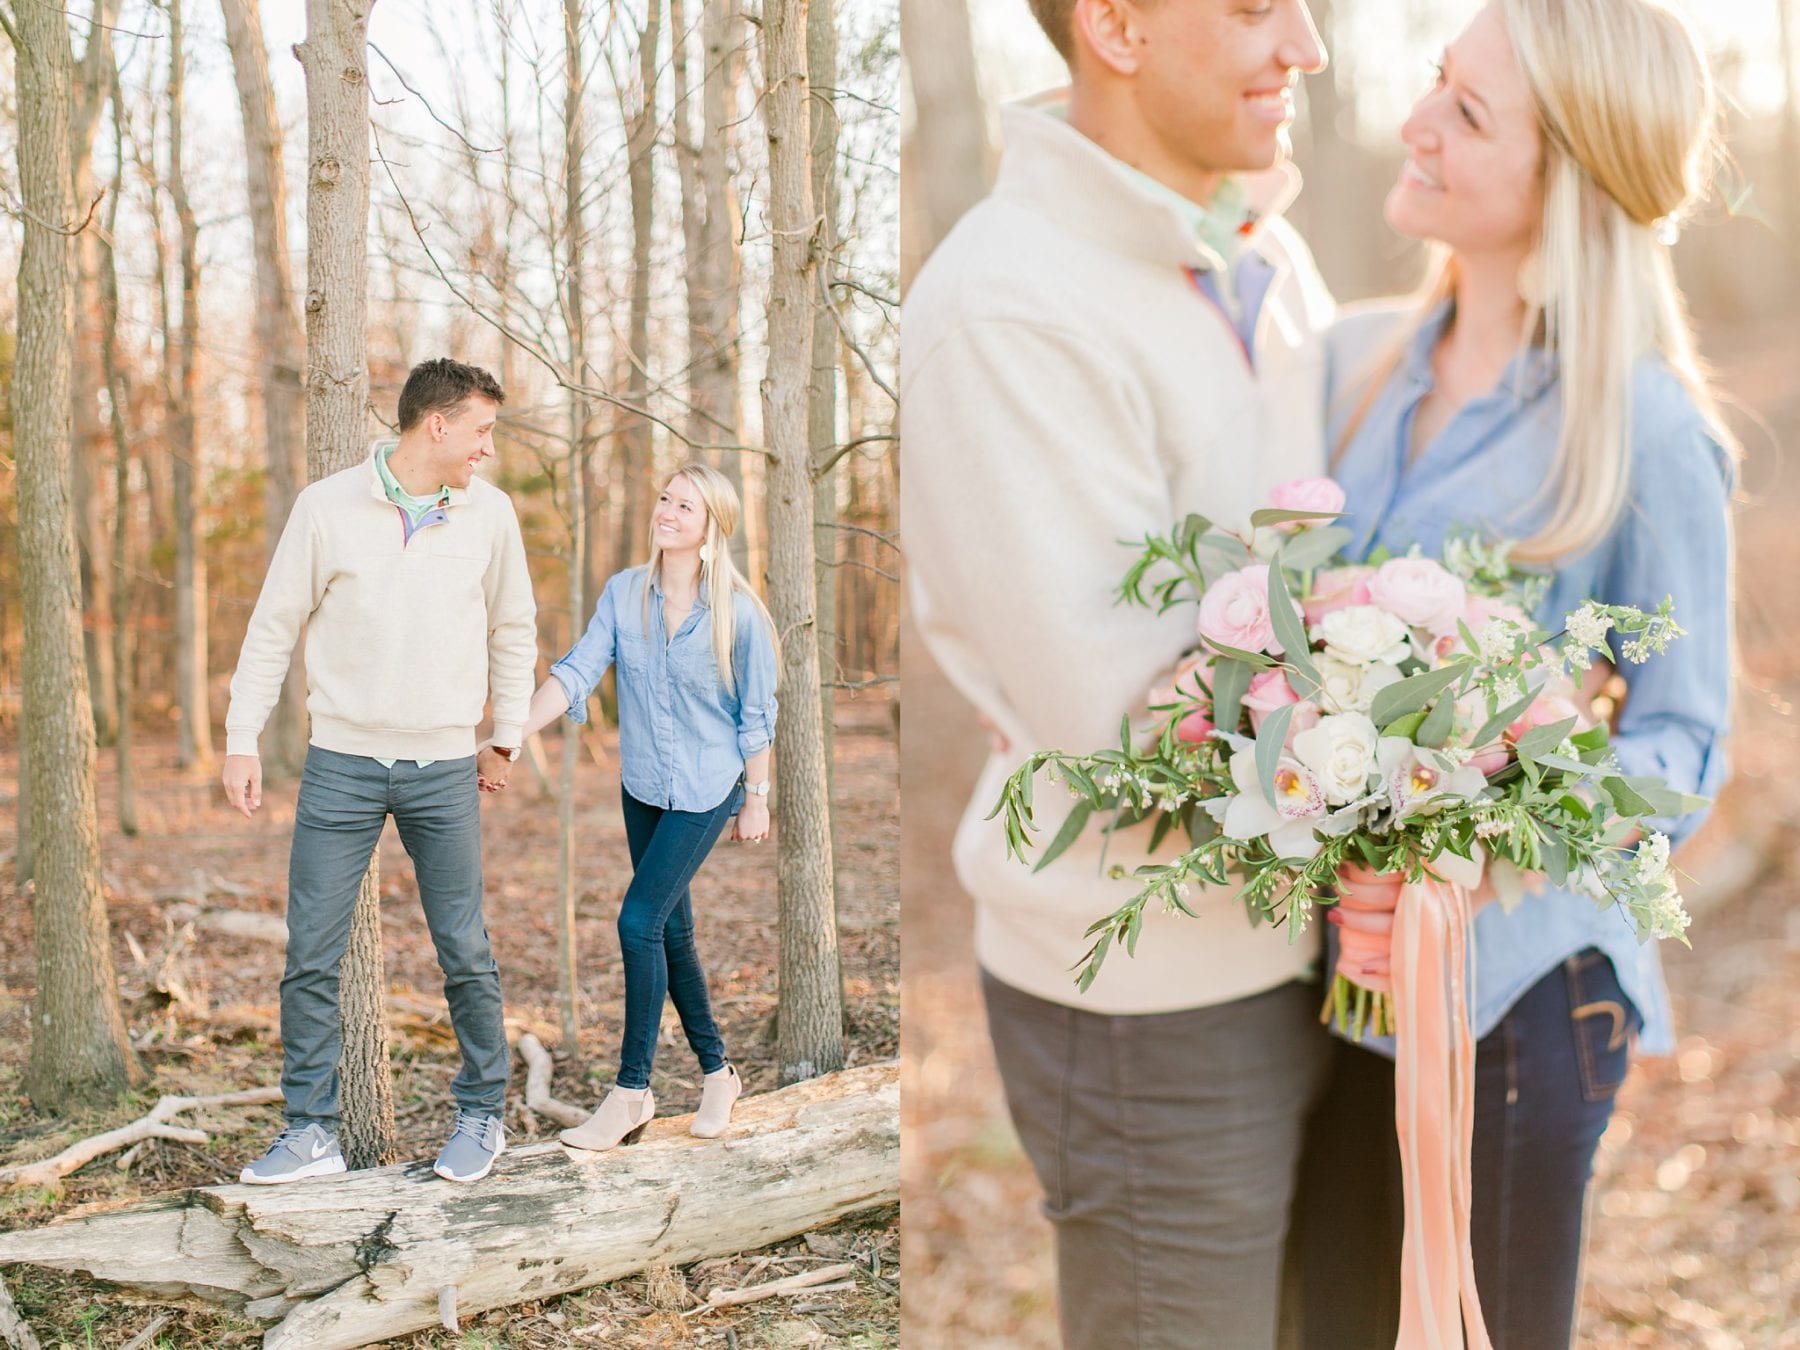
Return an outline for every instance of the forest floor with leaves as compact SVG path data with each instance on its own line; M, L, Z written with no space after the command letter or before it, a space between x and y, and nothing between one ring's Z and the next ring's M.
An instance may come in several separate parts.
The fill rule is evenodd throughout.
M1737 535L1739 669L1733 781L1704 830L1678 856L1693 907L1692 950L1664 946L1679 1041L1675 1056L1635 1063L1598 1154L1578 1342L1580 1350L1693 1347L1697 1350L1800 1350L1800 903L1800 730L1792 706L1800 694L1800 466L1788 461L1800 439L1800 389L1791 380L1797 345L1791 327L1740 332L1708 348L1735 406L1759 411L1767 425L1748 427ZM964 1349L1049 1350L1057 1344L1050 1230L1039 1209L1041 1194L1009 1121L989 1046L971 949L971 908L950 867L948 846L987 744L971 713L924 659L909 631L905 670L909 728L901 764L908 821L901 855L904 880L903 1257L909 1276L903 1330L907 1343Z
M19 1086L29 1046L28 1004L34 983L29 892L10 882L17 801L0 799L0 847L7 881L0 888L0 1167L48 1157L76 1140L140 1117L162 1093L207 1094L278 1083L280 1059L276 1017L282 954L277 944L201 926L172 967L196 1012L150 988L159 952L199 904L281 918L295 785L272 785L254 821L230 813L215 779L189 780L175 772L173 736L139 737L140 834L127 839L117 829L112 755L102 752L99 796L105 881L126 1018L154 1080L118 1108L65 1120L37 1116ZM384 1343L394 1347L730 1347L895 1346L899 1339L899 1207L887 1206L766 1249L646 1273L583 1291L469 1317L460 1333L430 1332ZM898 783L892 702L880 692L839 699L836 742L839 919L850 1067L892 1059L899 1051ZM751 1094L777 1087L773 1037L778 949L775 846L720 843L694 884L698 940L721 1030ZM582 1041L578 1057L553 1044L556 1097L589 1107L613 1079L623 1002L614 918L630 867L619 807L615 732L598 736L603 763L584 758L577 781L579 1006ZM537 794L523 766L506 793L484 799L484 864L489 922L510 1017L526 1019L549 1044L557 1026L555 890L559 851L555 796ZM409 861L390 822L380 848L383 933L390 992L397 1123L402 1158L432 1158L452 1123L448 1086L459 1059L438 999L441 984ZM129 1159L110 1154L69 1175L58 1188L0 1191L0 1230L39 1223L82 1204L123 1202L165 1190L230 1180L281 1128L277 1106L209 1110L180 1118L211 1133L206 1146L151 1140ZM16 1265L1 1272L20 1310L46 1346L119 1347L166 1315L147 1345L170 1347L256 1345L261 1328L217 1312L140 1304L86 1279ZM720 1311L700 1311L710 1289L735 1289L845 1260L856 1263L855 1288L777 1298ZM699 1098L699 1075L671 1010L666 1013L653 1083L661 1115L691 1112ZM556 1127L524 1107L523 1066L516 1060L505 1125L514 1145L553 1139ZM0 753L0 784L17 781L11 744Z

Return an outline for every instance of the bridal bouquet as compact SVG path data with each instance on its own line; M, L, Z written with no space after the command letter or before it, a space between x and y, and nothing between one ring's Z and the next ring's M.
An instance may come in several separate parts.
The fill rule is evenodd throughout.
M1033 783L1041 773L1064 784L1076 802L1036 865L1049 864L1098 816L1113 830L1152 819L1151 852L1179 830L1189 846L1174 862L1110 868L1141 883L1133 898L1091 926L1078 983L1085 992L1114 944L1134 952L1148 905L1188 913L1194 884L1222 887L1236 876L1252 922L1276 921L1297 939L1318 903L1329 903L1339 868L1352 865L1475 889L1485 880L1506 906L1543 878L1628 913L1641 938L1684 938L1688 918L1668 862L1669 840L1646 825L1651 817L1682 815L1705 804L1652 778L1625 774L1608 748L1607 728L1581 714L1576 679L1617 633L1625 659L1641 663L1681 634L1668 599L1654 612L1588 602L1567 616L1561 633L1540 631L1528 617L1548 582L1509 565L1504 548L1456 538L1438 560L1413 554L1348 565L1338 556L1351 534L1335 524L1344 496L1331 479L1307 479L1279 486L1244 538L1192 515L1169 537L1148 537L1120 586L1120 601L1165 610L1195 605L1198 643L1167 683L1150 694L1151 725L1134 729L1127 717L1117 748L1082 754L1038 751L1007 781L1000 803L1011 854L1024 861L1033 844ZM1326 1007L1353 1036L1390 1029L1388 998L1339 974Z

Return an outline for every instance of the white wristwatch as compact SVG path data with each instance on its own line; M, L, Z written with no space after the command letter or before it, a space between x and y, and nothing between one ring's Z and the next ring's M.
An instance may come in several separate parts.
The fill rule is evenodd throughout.
M769 795L771 786L770 782L766 780L755 784L745 783L745 791L750 794L765 797Z

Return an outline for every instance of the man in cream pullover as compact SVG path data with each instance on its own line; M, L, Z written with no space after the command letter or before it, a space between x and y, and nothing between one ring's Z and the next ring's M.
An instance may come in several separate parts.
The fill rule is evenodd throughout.
M498 973L484 925L475 729L492 694L494 749L480 753L480 779L503 783L526 717L536 662L535 609L517 517L506 494L473 475L493 450L492 434L504 393L488 372L446 359L415 366L399 397L399 441L380 443L366 462L311 484L296 499L252 615L231 687L224 783L231 804L249 817L262 799L257 740L279 695L293 647L304 626L311 741L297 800L290 859L286 967L280 990L286 1129L240 1180L266 1185L346 1170L338 1142L339 974L359 884L390 813L412 860L464 1063L452 1086L458 1115L434 1170L451 1181L484 1177L504 1146L501 1118L508 1066Z
M1073 982L1089 926L1136 890L1103 874L1097 829L1039 874L1006 858L1002 821L986 819L1006 776L1031 749L1095 750L1115 743L1122 714L1143 721L1148 696L1194 639L1191 623L1113 602L1135 541L1197 512L1240 531L1276 482L1324 471L1322 330L1332 305L1300 240L1277 214L1295 189L1282 153L1298 74L1323 67L1323 51L1301 0L1160 0L1031 0L1040 21L1072 67L1069 92L1003 110L1005 150L994 190L948 235L910 289L902 321L902 447L911 595L923 640L947 675L1011 746L988 761L953 847L959 877L976 902L976 942L994 1045L1014 1121L1043 1186L1056 1233L1063 1335L1069 1347L1266 1347L1274 1344L1280 1259L1304 1115L1324 1073L1325 1047L1308 978L1316 947L1250 924L1229 890L1194 897L1198 918L1147 914L1135 959L1116 951L1085 996ZM1144 831L1112 837L1106 860L1129 867L1147 858ZM1038 794L1054 830L1060 788Z

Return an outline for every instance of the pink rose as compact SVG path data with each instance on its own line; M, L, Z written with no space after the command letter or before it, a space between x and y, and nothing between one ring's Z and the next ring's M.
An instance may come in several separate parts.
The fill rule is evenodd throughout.
M1468 596L1464 584L1435 560L1423 558L1396 558L1382 564L1369 581L1369 601L1393 614L1412 627L1426 629L1435 635L1456 632L1456 624L1463 616Z
M1153 686L1148 695L1148 706L1155 708L1186 702L1202 702L1210 704L1210 697L1200 679L1199 674L1212 658L1203 654L1185 659L1177 668L1170 683Z
M1259 730L1266 717L1281 706L1298 702L1299 697L1282 670L1266 670L1254 676L1242 701L1244 707L1250 711L1253 729Z
M1311 591L1302 604L1306 622L1310 626L1316 624L1327 614L1343 608L1370 603L1369 580L1374 570L1366 566L1357 565L1332 569L1316 574Z
M1552 725L1570 718L1576 718L1575 731L1583 729L1585 720L1573 700L1564 693L1546 690L1528 707L1525 713L1507 728L1505 735L1508 740L1515 742L1527 732L1539 726Z
M1346 499L1343 488L1329 477L1308 477L1281 483L1271 490L1269 501L1275 509L1316 512L1322 515L1334 515L1342 512ZM1308 525L1326 523L1321 522L1288 522L1276 528L1294 530Z
M1200 743L1206 741L1214 730L1214 723L1202 712L1197 710L1189 713L1181 719L1176 728L1176 740L1188 743Z
M1267 565L1257 564L1226 575L1207 588L1199 607L1198 628L1200 634L1213 642L1251 652L1265 651L1280 654L1282 650L1274 635L1269 606Z

